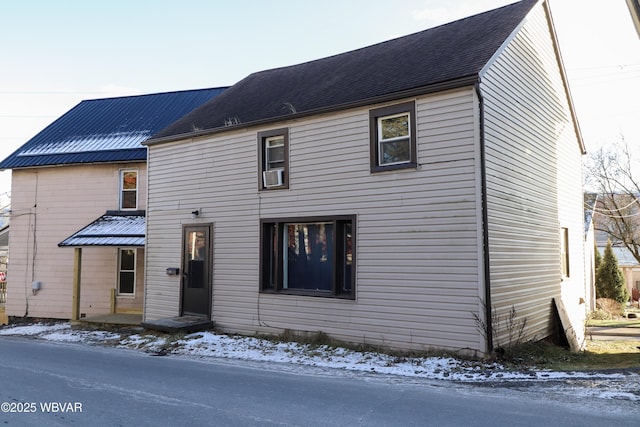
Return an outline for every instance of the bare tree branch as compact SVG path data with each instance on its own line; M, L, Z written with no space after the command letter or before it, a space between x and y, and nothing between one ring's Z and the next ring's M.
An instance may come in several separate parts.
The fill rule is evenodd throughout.
M595 229L606 234L615 245L621 245L627 248L640 264L640 175L640 169L637 162L623 137L620 142L609 147L600 149L592 154L587 169L587 182L600 196L597 201L593 217Z

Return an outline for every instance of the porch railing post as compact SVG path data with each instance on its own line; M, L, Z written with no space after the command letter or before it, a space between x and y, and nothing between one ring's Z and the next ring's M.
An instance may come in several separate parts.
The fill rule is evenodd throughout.
M82 248L78 247L74 249L74 261L73 284L72 309L72 313L71 320L79 320L80 316L80 301L81 279Z

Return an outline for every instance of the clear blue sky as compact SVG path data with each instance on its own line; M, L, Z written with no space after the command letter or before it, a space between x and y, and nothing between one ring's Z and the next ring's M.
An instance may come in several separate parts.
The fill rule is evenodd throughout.
M0 0L0 158L5 157L83 99L231 85L252 72L321 58L408 34L513 2L509 0L325 0L319 1L281 0ZM619 138L620 133L640 144L640 127L635 119L640 114L640 44L624 0L551 0L551 6L576 107L587 147L595 147ZM9 192L9 171L0 174L0 194Z

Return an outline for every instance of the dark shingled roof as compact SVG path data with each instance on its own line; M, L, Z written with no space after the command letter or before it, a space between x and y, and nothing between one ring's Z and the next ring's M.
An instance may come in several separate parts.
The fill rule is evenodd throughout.
M420 32L349 52L297 65L258 72L248 76L214 99L179 120L157 134L151 139L170 138L180 135L211 130L235 124L246 124L313 113L397 98L413 91L427 91L430 87L458 81L472 81L539 0L525 0L507 6Z
M135 96L87 100L81 102L48 126L0 163L0 170L53 165L89 163L145 161L147 156L146 149L141 143L176 120L223 92L227 88L213 88L172 92Z

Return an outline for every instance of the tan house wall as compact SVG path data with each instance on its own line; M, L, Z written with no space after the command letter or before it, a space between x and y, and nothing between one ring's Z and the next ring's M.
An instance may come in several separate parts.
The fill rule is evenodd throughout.
M86 165L12 170L12 206L10 236L11 259L8 268L7 315L52 318L71 318L74 248L57 246L60 242L102 215L108 210L118 210L119 191L119 170L124 169L138 169L139 184L138 195L140 209L146 209L146 163L132 163L128 164ZM82 257L81 313L88 315L109 313L111 289L117 285L117 249L110 247L84 247ZM142 308L144 268L138 271L138 281L136 299L128 298L124 301L118 301L118 306ZM43 287L34 296L32 289L32 281L40 281ZM144 260L143 249L138 260Z
M427 349L431 347L484 349L484 341L478 334L473 314L479 312L479 285L482 281L479 182L479 126L476 93L472 88L418 98L416 104L419 169L372 174L369 165L369 109L363 108L273 126L269 128L289 127L289 190L258 192L257 133L270 128L245 129L181 142L152 145L149 152L149 195L145 321L180 314L180 278L166 275L167 267L180 267L181 225L192 223L213 223L213 319L220 330L244 333L277 333L287 329L302 331L322 331L340 339L392 347ZM259 226L261 218L308 217L322 215L356 215L356 300L317 297L259 293ZM202 210L198 220L192 220L190 213L196 209Z
M416 103L419 168L372 175L369 165L369 108L361 108L260 127L238 129L149 147L149 197L145 321L180 314L180 277L166 275L167 267L180 267L181 226L194 223L213 224L213 263L212 318L219 330L243 333L295 331L320 331L347 341L411 349L437 348L487 350L476 318L484 316L483 188L486 194L491 306L503 317L513 307L528 324L522 339L542 338L554 332L553 298L566 298L573 304L585 287L581 188L579 181L580 149L543 4L539 4L513 39L482 72L479 94L483 95L483 111L475 87L418 97ZM321 216L356 215L356 299L352 300L259 293L260 219ZM289 129L289 190L259 192L257 132L284 127ZM572 275L564 284L561 277L560 228L569 228ZM502 345L509 339L506 324L495 324ZM191 211L201 210L199 219L191 219Z
M640 268L633 266L619 266L625 278L625 283L630 296L632 295L633 288L640 291Z
M484 95L489 247L491 276L491 306L502 320L496 327L499 331L496 344L504 344L510 339L505 318L511 307L515 308L519 320L526 320L527 327L523 339L540 338L553 334L552 299L562 297L570 305L577 326L579 322L575 315L584 317L584 305L579 302L579 297L585 297L583 204L581 182L581 149L572 118L544 8L539 4L532 12L515 38L483 74L481 88ZM563 279L561 275L560 232L561 227L569 228L570 276Z

